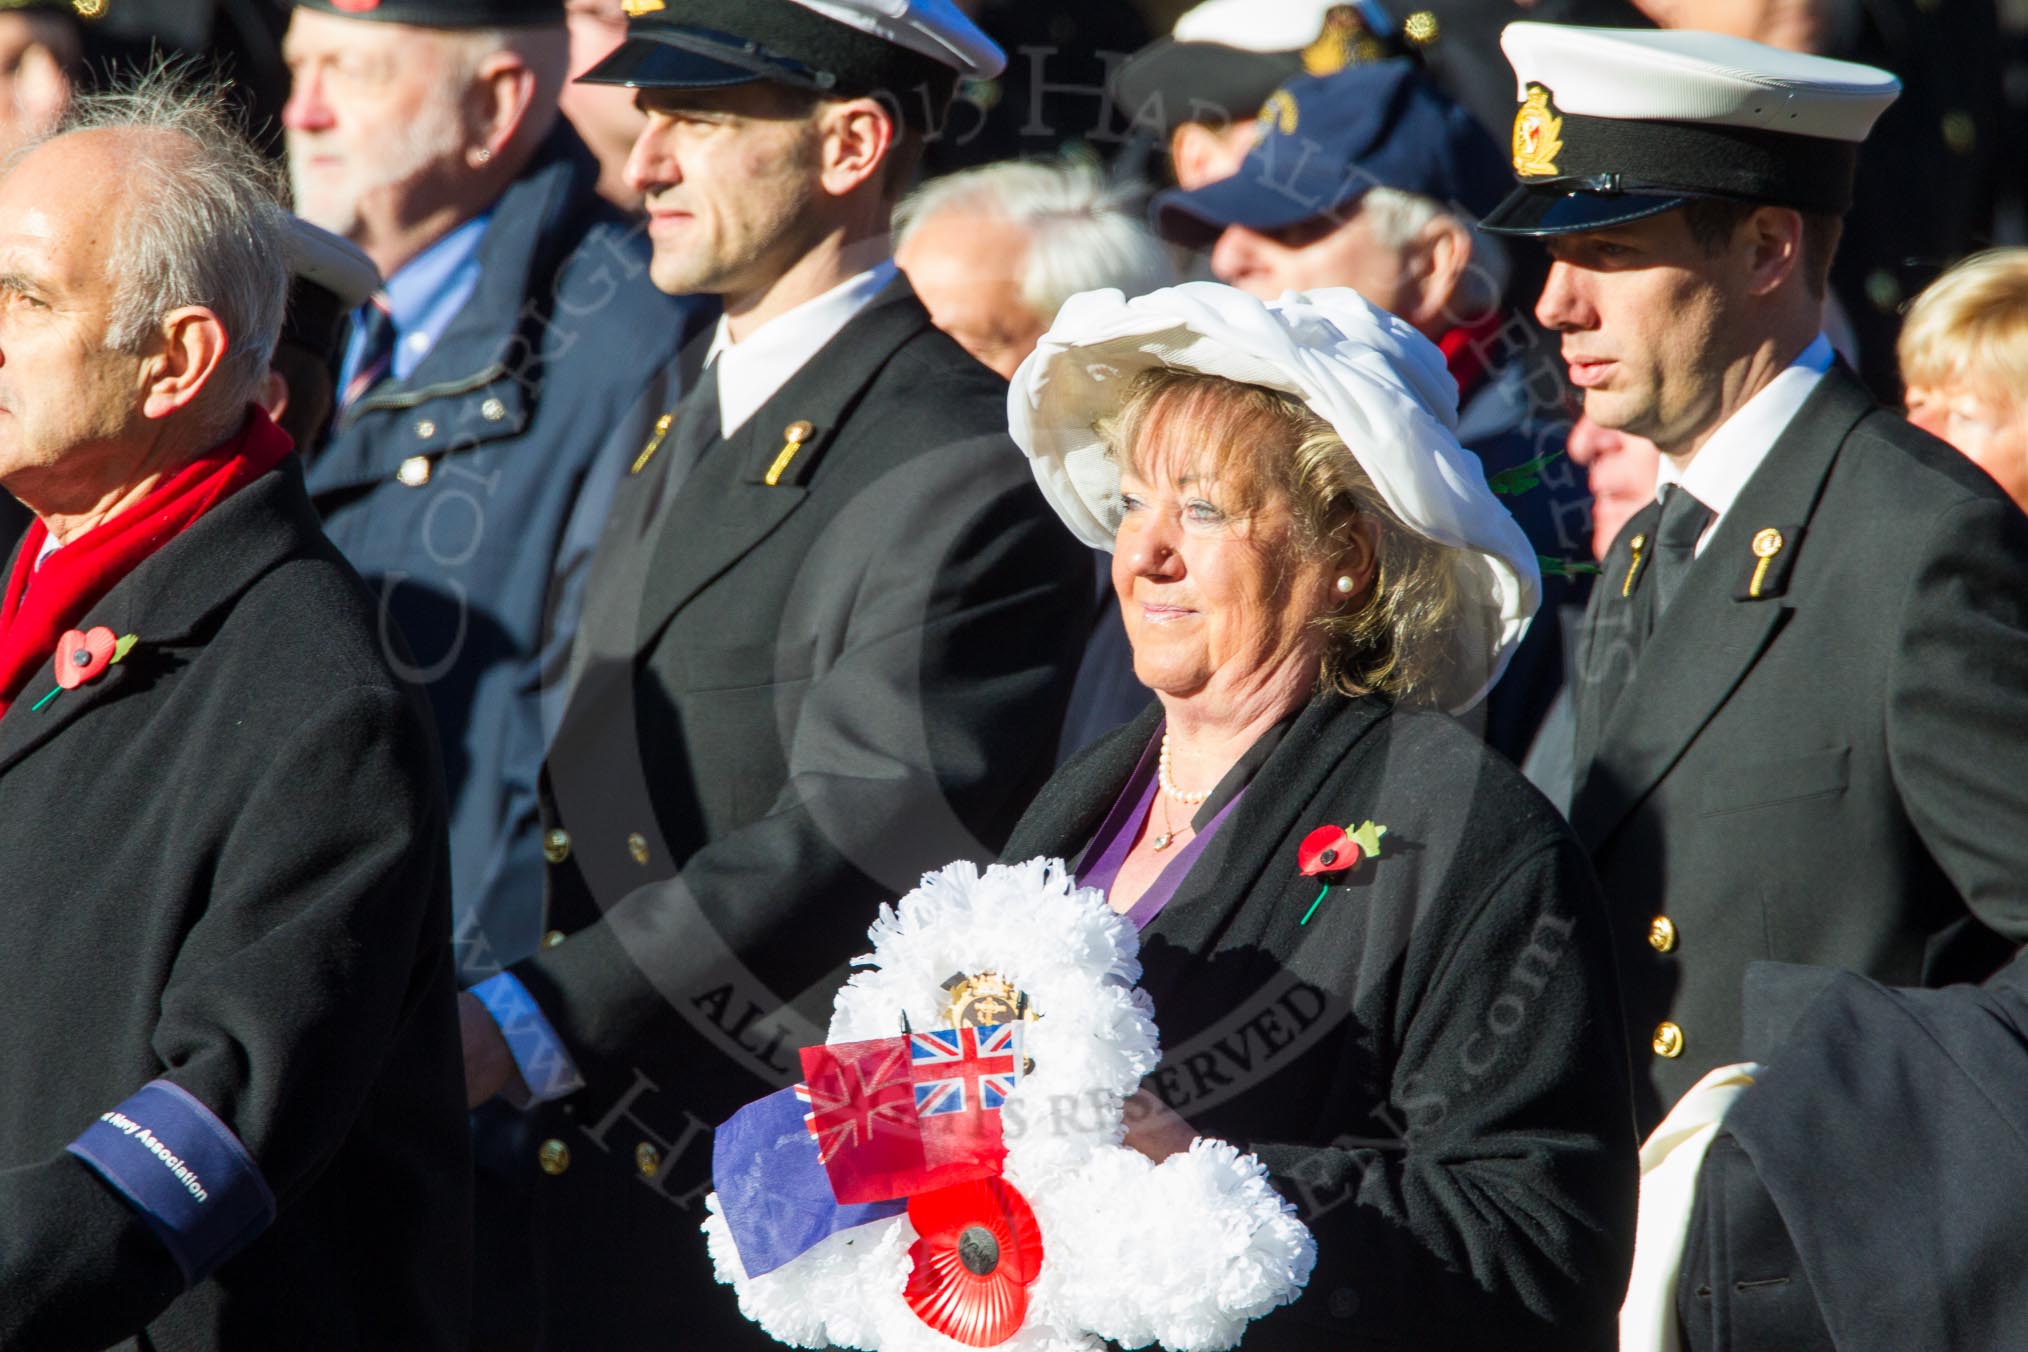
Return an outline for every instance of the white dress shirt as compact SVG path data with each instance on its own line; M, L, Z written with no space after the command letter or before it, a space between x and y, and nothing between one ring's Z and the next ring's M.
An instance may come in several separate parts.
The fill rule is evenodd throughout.
M1657 498L1665 485L1679 484L1715 514L1695 547L1700 556L1718 526L1762 461L1833 363L1836 354L1828 338L1820 333L1790 365L1723 423L1683 469L1667 455L1661 458L1657 478Z
M722 436L729 437L756 413L893 280L899 270L889 258L856 275L832 289L770 319L737 343L730 338L727 320L722 315L706 357L706 366L717 376Z

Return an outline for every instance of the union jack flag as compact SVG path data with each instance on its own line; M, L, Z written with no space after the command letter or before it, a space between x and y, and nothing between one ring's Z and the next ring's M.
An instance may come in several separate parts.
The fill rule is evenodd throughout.
M1002 1024L911 1033L909 1039L915 1110L920 1119L958 1113L999 1111L1022 1074L1022 1022L1016 1021Z

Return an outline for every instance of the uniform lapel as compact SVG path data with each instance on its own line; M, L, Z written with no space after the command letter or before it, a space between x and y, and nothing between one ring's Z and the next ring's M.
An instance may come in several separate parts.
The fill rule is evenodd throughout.
M1571 812L1571 821L1586 849L1595 851L1670 769L1748 673L1792 609L1784 596L1746 597L1738 587L1741 569L1753 563L1755 538L1770 525L1807 523L1845 437L1874 404L1856 379L1835 367L1803 406L1739 496L1684 579L1669 611L1645 643L1625 689L1591 732L1580 731L1580 744L1593 746Z
M809 478L858 397L897 348L928 326L928 316L903 279L897 279L782 387L754 416L724 441L704 446L698 463L672 499L649 547L653 563L644 582L637 634L639 648L648 648L684 604L768 537L805 499ZM789 428L807 424L794 455L783 457L790 443ZM773 469L777 481L765 482Z

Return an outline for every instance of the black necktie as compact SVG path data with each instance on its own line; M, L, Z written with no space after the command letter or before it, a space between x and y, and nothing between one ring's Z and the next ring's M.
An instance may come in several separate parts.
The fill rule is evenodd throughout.
M390 372L396 343L396 326L385 294L376 292L360 310L358 322L362 338L359 358L354 374L342 394L340 409L348 408Z
M1663 486L1651 577L1648 584L1653 590L1652 618L1658 622L1694 560L1696 544L1715 516L1712 510L1677 483Z
M644 527L650 523L661 506L670 500L711 443L721 436L718 372L709 365L696 376L696 383L679 401L673 412L669 437L655 457L656 480L652 486L643 522Z

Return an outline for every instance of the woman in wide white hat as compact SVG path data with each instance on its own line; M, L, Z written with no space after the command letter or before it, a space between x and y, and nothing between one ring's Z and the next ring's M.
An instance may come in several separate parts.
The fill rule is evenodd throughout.
M1632 1250L1636 1165L1625 1045L1605 914L1583 854L1557 813L1514 770L1450 717L1484 696L1527 626L1540 588L1534 553L1455 436L1456 390L1434 345L1347 289L1291 294L1267 304L1222 286L1196 282L1129 300L1110 290L1073 297L1012 381L1010 422L1043 490L1074 534L1114 555L1112 574L1139 677L1157 699L1143 716L1063 767L1018 828L1005 857L1060 856L1138 925L1166 1061L1130 1106L1129 1143L1160 1159L1204 1132L1256 1150L1318 1237L1319 1263L1306 1294L1248 1335L1268 1348L1609 1348Z

